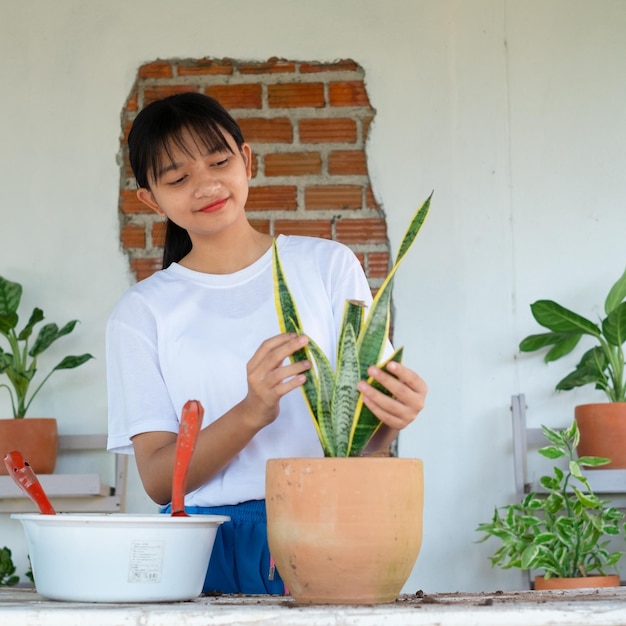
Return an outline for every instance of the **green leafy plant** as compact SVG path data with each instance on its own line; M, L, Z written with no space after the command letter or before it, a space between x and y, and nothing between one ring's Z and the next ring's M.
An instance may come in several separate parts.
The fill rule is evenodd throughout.
M346 302L337 351L335 372L328 358L310 336L308 346L291 356L293 361L308 359L315 365L307 374L307 379L302 388L306 402L314 422L325 456L336 457L354 456L360 454L380 426L380 422L363 403L361 394L356 387L359 380L367 379L371 383L375 382L367 374L368 367L380 362L388 338L390 323L391 286L395 273L418 234L429 211L432 194L416 212L404 236L394 265L377 293L365 317L364 303L351 300ZM276 244L273 249L275 299L281 332L304 333L296 306L286 281ZM385 368L392 361L401 362L403 351L401 347L379 367ZM373 384L384 393L390 395L386 389L375 383Z
M597 324L550 300L539 300L531 305L531 311L536 321L551 332L530 335L521 341L519 347L522 352L530 352L549 347L544 359L546 363L557 360L573 351L584 334L594 338L598 345L585 352L574 370L557 383L556 390L570 390L576 387L592 384L598 389L603 391L611 402L626 402L626 384L623 345L626 339L626 270L608 292L604 307L606 317Z
M31 347L30 342L35 326L44 320L43 310L35 307L27 323L18 332L17 328L19 321L18 310L22 294L22 286L0 276L0 334L8 341L8 350L0 349L0 374L5 374L10 382L0 384L0 388L7 389L10 396L14 418L24 418L32 401L53 373L58 370L76 368L92 358L92 354L83 354L79 356L67 356L49 371L30 395L28 395L29 389L37 370L39 356L58 339L72 332L79 320L72 320L60 328L54 323L45 324L40 329Z
M15 575L16 568L12 559L12 553L10 549L6 547L0 548L0 587L15 586L19 581L19 576Z
M551 445L540 449L539 453L549 459L565 458L568 466L567 472L554 466L552 476L541 476L540 483L545 492L530 492L522 502L495 509L492 521L478 525L477 532L485 533L479 544L494 536L503 544L490 558L492 565L505 569L544 570L546 578L556 577L567 578L584 577L594 573L605 575L605 570L616 565L623 553L619 551L609 553L607 537L620 535L624 530L622 523L624 514L594 494L581 469L586 466L595 467L609 463L608 459L597 457L575 457L575 450L580 437L576 421L568 428L559 432L542 425L543 434Z

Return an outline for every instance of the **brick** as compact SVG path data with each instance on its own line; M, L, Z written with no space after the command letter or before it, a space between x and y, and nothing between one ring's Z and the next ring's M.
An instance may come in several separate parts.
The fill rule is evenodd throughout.
M336 238L340 241L347 244L364 243L380 243L387 244L387 231L385 219L371 218L357 218L355 219L343 219L337 220L335 226Z
M165 242L166 226L166 220L160 220L153 222L151 230L151 235L152 243L153 247L158 247L162 248Z
M140 214L148 214L153 213L153 210L138 200L136 194L136 190L120 190L120 203L119 208L122 213L127 215Z
M318 237L328 239L332 239L332 228L330 220L308 220L297 219L293 220L276 220L274 224L274 230L275 234L296 235Z
M368 138L370 129L374 118L372 117L367 117L362 119L362 140L365 145Z
M366 156L364 150L336 150L329 153L328 158L328 172L332 175L367 175L367 171Z
M347 59L349 60L340 60L333 63L301 63L299 68L301 73L313 73L337 71L357 71L358 66L354 61Z
M271 185L267 186L251 186L249 190L248 200L246 204L246 208L251 211L258 210L295 210L297 207L297 188L294 186Z
M274 57L263 63L239 64L238 69L241 74L263 74L286 73L291 73L295 72L296 67L294 62L279 59Z
M365 200L367 208L376 210L380 212L380 206L375 199L371 185L367 185L366 189Z
M375 278L385 278L390 270L390 256L388 252L369 252L367 255L367 260L368 276Z
M127 181L134 178L134 174L130 165L128 148L124 147L122 151L123 164L122 165L122 176L125 181Z
M265 165L264 170L266 176L294 176L311 175L320 174L322 161L320 152L284 152L282 153L273 153L265 155L264 160Z
M138 110L138 99L137 92L138 91L134 90L129 96L127 100L125 109L129 112L134 112Z
M248 142L269 143L291 143L293 139L293 130L291 120L285 117L267 119L263 118L242 118L237 120L240 126L244 136Z
M170 63L166 61L156 61L144 65L139 68L138 73L139 78L145 79L148 78L169 78L173 77L173 71Z
M271 234L271 221L266 219L256 219L250 218L248 221L253 228L259 232L266 234Z
M324 87L323 83L315 82L317 83L292 83L272 84L268 85L268 103L270 108L278 108L323 107L325 104Z
M356 122L349 118L326 118L324 119L304 119L299 121L299 134L301 143L355 143L357 138Z
M260 109L262 106L262 86L259 84L234 84L229 85L216 85L208 87L204 90L206 94L218 100L225 108L230 109L240 108L249 109Z
M122 142L125 146L126 145L128 140L128 135L132 126L132 122L133 120L126 119L123 124L122 132L123 132L122 138Z
M123 227L122 226L120 239L124 249L133 248L138 248L142 249L145 248L146 240L145 228L143 226L135 225L127 225Z
M194 85L176 84L178 85L166 85L146 86L144 89L144 93L143 102L144 106L156 100L172 95L181 93L194 92L198 92L198 87Z
M178 76L182 77L191 76L220 75L231 75L233 72L233 63L229 60L221 60L201 59L178 63L176 66Z
M331 82L329 85L329 102L331 106L370 106L369 99L363 81L343 81L339 82Z
M131 269L135 275L138 282L148 277L158 270L162 269L162 258L135 258L131 260Z
M305 207L308 210L337 209L343 210L348 209L358 209L362 208L362 187L358 185L315 185L306 187L305 192Z

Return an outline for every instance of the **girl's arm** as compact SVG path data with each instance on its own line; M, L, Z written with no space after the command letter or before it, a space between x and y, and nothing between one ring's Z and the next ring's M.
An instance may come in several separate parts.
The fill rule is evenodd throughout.
M247 364L248 393L244 399L225 414L200 432L189 470L187 492L197 489L221 470L245 447L260 430L274 421L278 415L280 398L303 384L305 377L302 373L311 368L309 361L287 362L288 357L308 343L306 336L297 337L290 334L282 334L265 340ZM155 431L138 434L132 438L139 474L147 494L158 504L167 504L171 499L171 488L177 435L170 432Z

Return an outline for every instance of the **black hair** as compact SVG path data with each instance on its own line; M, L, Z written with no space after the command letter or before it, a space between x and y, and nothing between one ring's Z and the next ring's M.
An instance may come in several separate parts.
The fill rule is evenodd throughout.
M211 152L232 150L224 134L223 129L232 136L237 146L241 151L244 141L243 134L238 124L223 106L215 99L200 93L190 92L173 95L153 102L139 112L133 123L128 137L129 159L138 187L150 189L150 181L155 181L158 177L165 159L173 160L172 155L173 148L177 148L189 154L191 149L186 140L189 133L204 148ZM191 240L186 230L167 219L163 258L163 268L167 268L171 263L180 261L192 248Z

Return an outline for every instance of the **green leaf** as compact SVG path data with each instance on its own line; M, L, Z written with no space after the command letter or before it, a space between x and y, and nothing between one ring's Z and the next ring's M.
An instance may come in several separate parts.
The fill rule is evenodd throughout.
M578 459L578 463L581 465L586 466L596 467L604 465L610 463L610 459L604 457L588 456L583 456Z
M276 240L273 241L273 249L274 295L280 330L284 333L295 333L299 335L303 334L302 328L295 302L287 284L278 251ZM314 420L319 436L319 427L316 412L318 404L318 383L314 372L311 368L306 374L306 380L301 388L311 415ZM297 362L303 360L311 360L309 351L306 347L290 355L291 362Z
M623 302L611 311L606 319L602 323L602 327L605 338L611 344L615 346L621 346L626 340L626 302Z
M363 404L362 395L360 393L356 410L357 418L353 423L350 437L349 450L352 456L360 454L370 440L379 428L381 424L380 420ZM380 366L386 372L388 364L392 361L402 363L403 349L402 347L395 351L392 355L385 363ZM372 378L370 376L366 381L375 388L388 396L392 395L389 391Z
M391 288L394 276L403 259L415 240L429 212L432 193L418 210L412 220L403 237L395 263L375 296L360 334L357 339L357 344L361 369L361 378L366 378L367 368L379 362L381 357L389 329Z
M539 449L538 451L541 455L547 458L552 459L556 459L564 456L565 454L563 451L555 446L550 446Z
M54 370L73 369L83 364L94 357L90 354L87 353L79 356L67 356L58 364L52 369Z
M8 280L0 276L0 317L10 319L16 318L16 316L21 298L22 292L22 288L20 284L8 281Z
M605 312L608 316L623 301L626 296L626 269L622 275L611 288L605 301Z
M335 439L332 420L331 401L335 382L334 377L334 372L328 359L316 342L310 338L308 346L317 370L317 375L315 379L318 392L317 400L318 402L316 409L314 420L323 449L326 456L335 456Z
M550 300L539 300L531 305L531 310L533 315L538 323L543 326L554 332L561 333L581 333L599 337L601 333L597 325L583 317Z
M336 455L340 457L349 456L349 442L359 394L357 387L359 380L359 365L356 347L356 339L352 328L349 324L345 329L339 349L336 378L331 405L331 411L333 422L333 430L335 437L335 447Z

